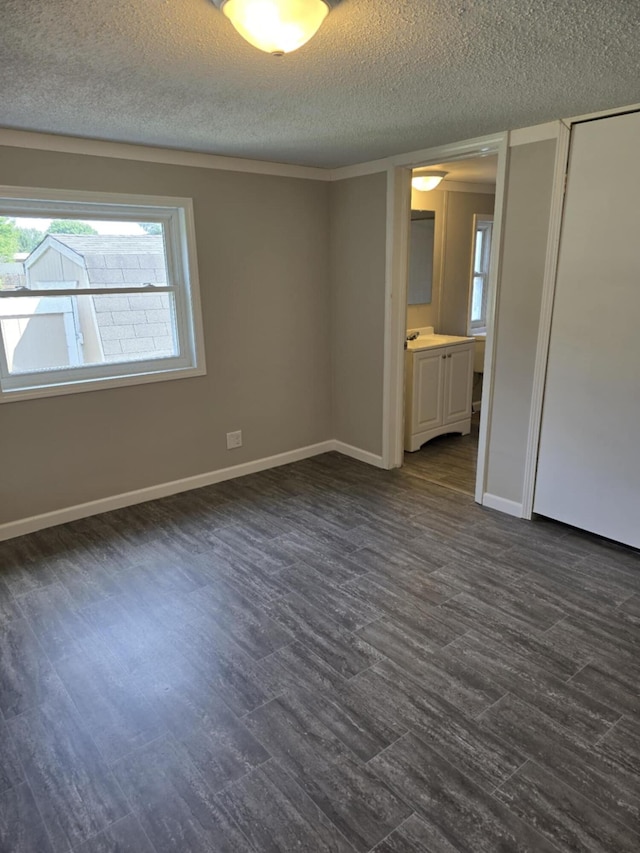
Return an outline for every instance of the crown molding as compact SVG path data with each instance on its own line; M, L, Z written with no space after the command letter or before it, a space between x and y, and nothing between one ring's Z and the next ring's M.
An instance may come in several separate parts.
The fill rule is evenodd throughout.
M575 123L610 117L616 115L640 111L640 103L639 103L603 110L582 115L562 119L562 122L568 127Z
M69 136L0 128L0 146L130 160L145 162L265 175L327 181L331 180L331 171L327 169L232 157L173 149Z

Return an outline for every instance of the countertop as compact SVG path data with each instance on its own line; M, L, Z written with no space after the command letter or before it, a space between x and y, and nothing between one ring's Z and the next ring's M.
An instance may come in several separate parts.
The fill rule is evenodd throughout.
M407 351L414 352L434 348L465 343L475 343L475 337L456 336L446 335L432 334L430 335L420 335L417 339L407 342Z

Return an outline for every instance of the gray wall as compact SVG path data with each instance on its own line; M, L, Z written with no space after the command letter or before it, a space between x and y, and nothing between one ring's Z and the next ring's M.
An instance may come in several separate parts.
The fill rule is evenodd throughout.
M328 227L329 185L321 182L5 147L0 149L0 184L193 197L208 373L203 377L4 404L0 409L0 523L214 470L309 445L332 437L330 400ZM226 431L243 429L244 448L226 451Z
M530 417L534 370L550 212L556 145L555 139L511 147L504 219L503 256L497 322L494 397L488 458L487 493L520 503L523 495L525 457Z
M442 334L459 335L466 335L468 327L469 295L471 276L471 263L474 214L493 213L496 196L484 193L448 192L446 224L445 225L442 284L440 308L440 321L436 331Z
M338 440L378 455L382 453L382 425L386 232L386 172L331 183L330 199L331 337L331 353L333 369L333 414L334 436Z

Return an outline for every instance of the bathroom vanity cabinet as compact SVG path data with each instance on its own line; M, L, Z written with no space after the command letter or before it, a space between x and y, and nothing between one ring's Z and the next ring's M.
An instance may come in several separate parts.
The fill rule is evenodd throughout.
M437 436L448 433L469 434L471 425L474 349L474 338L440 335L432 335L409 342L405 357L405 450L412 452L417 450L426 442Z

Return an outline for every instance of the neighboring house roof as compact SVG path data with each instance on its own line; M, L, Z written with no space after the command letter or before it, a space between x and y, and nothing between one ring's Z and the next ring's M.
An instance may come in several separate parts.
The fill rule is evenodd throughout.
M122 254L154 252L163 253L163 237L159 235L82 235L60 234L48 234L50 238L70 248L78 254L84 256L96 254Z
M25 268L30 269L47 249L54 248L86 270L89 284L98 287L118 287L143 284L166 284L166 270L163 237L158 235L125 236L113 235L82 235L48 234L25 261Z
M83 287L112 288L150 284L163 285L167 284L163 237L155 235L130 236L104 235L75 235L54 234L46 236L25 261L28 286L35 290L39 281L46 281L45 276L50 276L50 267L43 255L55 251L70 260L86 273L86 280L78 273L80 297ZM138 293L112 294L90 296L95 327L106 362L132 358L154 358L171 355L174 351L170 296L166 293L155 293L142 290ZM40 259L44 261L41 273L38 263ZM89 323L88 317L84 316L82 322Z

